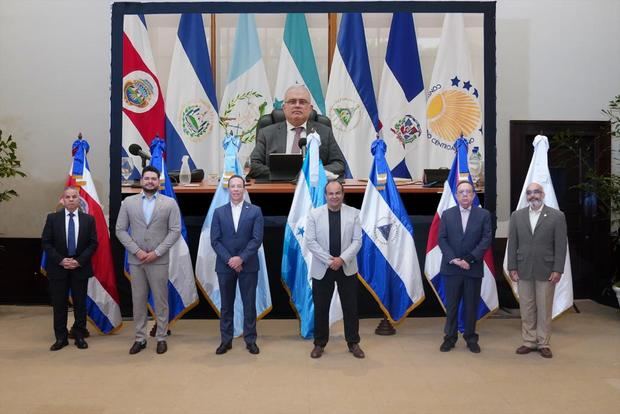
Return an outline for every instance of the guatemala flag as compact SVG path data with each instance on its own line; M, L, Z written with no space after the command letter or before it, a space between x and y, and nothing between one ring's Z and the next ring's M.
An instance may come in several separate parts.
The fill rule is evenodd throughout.
M382 139L377 139L373 142L371 150L374 158L360 213L360 219L363 232L362 247L358 254L359 274L363 283L375 298L388 320L393 323L400 322L425 299L421 272L414 241L413 228L389 169L385 158L386 144Z
M410 178L421 180L423 175L425 154L420 150L420 142L426 139L426 100L417 44L414 22L412 13L393 13L390 32L381 81L378 101L380 118L386 126L381 132L387 146L386 159L394 177Z
M180 170L182 156L189 155L189 167L203 169L207 174L220 172L221 168L219 164L222 158L220 142L220 129L217 103L202 14L182 14L173 53L165 104L166 114L167 166L169 170Z
M285 25L274 96L274 108L281 109L287 87L297 84L304 84L310 92L313 108L320 114L325 114L325 103L308 28L304 13L288 13L286 19Z
M369 147L381 129L372 81L362 17L361 13L343 13L334 54L326 97L326 111L331 121L335 137L344 155L352 177L357 178L365 176L371 165L371 160L366 151L360 149Z
M426 251L425 274L445 311L445 288L440 270L442 255L438 242L439 231L442 213L447 209L457 205L456 196L456 185L461 180L467 180L472 182L467 163L467 141L463 138L458 138L455 144L456 152L448 178L444 185L443 193L430 228ZM485 253L483 259L484 270L481 288L481 298L478 311L478 320L487 316L498 308L498 300L497 287L495 281L495 271L491 246ZM459 330L463 332L462 304L459 304ZM480 208L480 203L476 193L472 205Z

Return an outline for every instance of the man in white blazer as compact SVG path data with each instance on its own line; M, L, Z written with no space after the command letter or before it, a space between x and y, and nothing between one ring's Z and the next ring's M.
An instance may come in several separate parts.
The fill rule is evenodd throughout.
M329 338L329 309L336 282L343 310L345 337L350 352L357 358L364 358L365 354L360 347L359 326L357 303L357 275L358 269L357 254L362 244L362 232L359 216L359 210L343 204L344 190L342 184L337 181L330 181L325 188L327 204L312 210L307 219L305 236L307 249L313 254L310 270L314 308L314 347L311 353L312 359L321 357Z

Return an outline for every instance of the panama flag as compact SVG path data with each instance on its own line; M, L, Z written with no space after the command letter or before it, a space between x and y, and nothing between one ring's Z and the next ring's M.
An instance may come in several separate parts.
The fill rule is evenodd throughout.
M462 136L468 137L469 147L478 146L484 155L484 143L482 135L482 120L481 99L483 95L482 86L477 84L473 76L469 51L466 40L463 17L462 13L447 13L445 17L438 51L431 78L427 100L427 132L426 139L421 140L420 151L427 162L419 168L443 168L450 165L454 153L456 140Z
M165 104L166 114L167 167L171 170L180 170L182 156L188 155L190 169L201 168L207 173L216 173L222 169L219 165L222 158L218 109L202 14L182 14L178 29L176 42L174 47Z
M422 179L423 173L425 156L419 147L420 142L426 138L426 101L413 17L411 13L393 13L385 61L381 80L378 103L380 117L387 127L382 130L382 135L388 148L385 155L389 166L392 170L392 175L396 177Z
M430 228L426 251L425 274L445 311L445 288L440 270L442 255L438 242L439 231L442 213L447 209L457 205L456 196L456 187L459 181L466 180L472 182L467 163L467 139L459 138L455 142L456 152L448 178L444 185L443 193ZM495 271L492 253L492 247L489 247L483 256L484 270L481 288L481 298L478 311L478 321L498 309L498 297L495 279ZM459 307L459 331L463 331L462 303ZM480 208L480 201L475 193L472 205Z
M305 15L301 13L288 13L286 19L276 82L274 97L274 108L281 109L287 87L297 84L304 84L310 92L313 107L317 113L325 114L325 103L312 46Z
M334 135L345 157L352 176L356 178L365 176L370 169L371 159L366 151L360 149L369 147L381 129L372 81L362 17L361 13L343 13L337 40L337 44L334 54L326 97L326 105L327 113L332 123Z
M413 227L402 201L385 158L386 144L383 139L376 139L370 148L374 158L361 209L360 218L363 231L362 247L358 254L359 274L363 283L375 298L389 321L397 324L425 299L421 273L414 240Z
M533 140L534 151L530 165L523 186L516 210L528 207L526 192L527 186L534 182L540 184L543 188L545 194L544 203L548 206L559 210L559 206L552 182L548 164L548 158L549 142L547 137L542 135L537 135ZM552 317L555 318L573 306L573 294L572 271L570 260L570 253L567 246L564 272L555 288L552 313ZM508 247L507 245L503 265L504 274L512 289L514 296L518 299L518 294L517 283L513 282L508 275L507 260L507 255Z
M256 135L257 122L262 115L272 113L272 99L266 74L256 27L254 14L240 14L235 39L232 61L227 83L221 103L220 110L220 115L223 124L234 131L235 135L240 137L242 144L239 154L240 162L244 165L254 146Z
M130 156L128 149L131 144L137 144L144 148L148 147L155 136L164 137L165 129L165 121L164 102L157 75L153 58L145 20L143 15L124 15L123 51L123 91L122 143L123 151L122 156ZM141 165L141 159L137 156L132 156L134 166ZM136 178L140 175L137 170L131 178Z
M218 279L215 270L216 254L211 245L210 233L212 220L215 209L230 202L229 192L224 183L223 176L242 175L243 170L237 158L237 153L240 146L240 138L228 134L224 140L225 161L223 174L209 207L200 235L196 265L196 275L200 288L219 317L221 308L221 299ZM256 309L257 319L261 319L271 311L272 306L267 268L263 244L258 251L259 267L256 297ZM243 306L239 286L237 285L234 307L234 336L240 336L243 332ZM246 191L245 200L250 203L250 197Z

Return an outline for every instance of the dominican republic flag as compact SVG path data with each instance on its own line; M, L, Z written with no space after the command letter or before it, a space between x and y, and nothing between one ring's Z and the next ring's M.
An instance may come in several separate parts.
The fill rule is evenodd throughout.
M327 114L331 120L335 137L345 157L352 177L357 178L366 176L371 164L371 159L365 149L369 147L381 129L371 74L362 17L361 13L343 13L336 44L326 96L326 104Z
M359 274L363 283L375 298L388 320L393 323L400 322L425 299L420 267L414 241L413 228L385 158L386 144L382 139L376 139L373 143L371 149L374 159L361 208L360 219L363 231L362 247L358 254Z
M101 333L108 334L113 333L121 327L122 323L120 308L120 299L116 284L116 278L112 256L108 226L101 203L99 200L86 156L90 147L86 140L80 138L72 144L72 155L73 159L68 178L65 185L79 188L80 204L80 210L94 217L98 241L98 246L91 259L94 275L88 280L87 295L87 317ZM44 254L40 267L45 271L46 265L46 258Z
M171 63L165 106L166 116L167 166L169 170L180 170L183 156L188 155L190 169L200 168L207 173L216 173L222 170L220 164L222 157L218 108L202 14L182 14L179 25Z
M131 144L137 144L144 148L148 148L154 136L165 137L165 123L164 100L156 72L145 20L143 15L124 15L123 51L123 89L122 94L123 100L122 143L123 151L122 156L132 156L135 167L141 165L141 159L136 156L130 155L128 149ZM140 174L136 169L131 178L138 178Z
M467 139L461 137L455 142L456 152L448 178L444 185L443 193L430 228L426 251L425 274L427 279L434 290L445 311L445 288L440 270L442 255L438 242L439 231L442 213L447 209L457 205L456 196L456 187L459 181L466 180L472 182L467 163ZM498 297L495 279L495 271L491 247L490 246L483 256L484 270L481 288L481 298L478 311L478 321L498 309ZM462 306L459 305L459 329L462 333L463 327ZM473 207L480 207L480 203L476 193L473 202Z
M468 137L468 147L478 146L484 155L484 142L482 132L482 109L483 85L477 83L472 70L471 59L465 33L463 15L459 13L446 13L444 20L439 47L430 82L428 86L427 107L427 137L421 141L420 149L426 162L421 168L444 168L450 165L454 154L456 140L462 136Z
M274 97L274 108L281 109L284 99L284 95L288 87L297 84L303 84L309 89L313 106L317 113L325 114L325 102L318 73L316 62L305 16L303 13L288 13L286 19L276 82Z
M422 179L426 156L420 149L420 142L426 139L426 100L413 17L411 13L398 12L393 14L385 60L381 80L378 103L380 117L385 125L381 133L387 147L385 157L394 177Z
M240 138L242 144L239 154L240 162L244 165L254 147L257 123L261 116L272 112L272 99L263 60L255 22L254 14L240 14L237 27L233 52L233 56L227 83L221 103L220 110L220 116L226 131L231 131Z
M559 206L552 182L548 164L548 156L549 142L547 137L542 135L537 135L533 140L534 151L530 165L520 195L517 210L528 206L526 194L527 186L533 182L539 183L543 188L545 195L544 203L548 206L559 210ZM573 306L573 294L572 271L570 260L570 253L567 246L564 272L555 289L552 313L554 319ZM512 289L514 296L518 299L518 294L517 283L513 282L508 275L507 262L507 245L503 265L504 274Z
M211 245L210 235L212 219L215 209L230 202L230 198L228 190L224 183L224 177L221 178L208 210L201 232L199 241L196 265L196 277L203 294L217 314L220 315L221 305L221 300L219 284L215 270L216 254ZM256 309L257 319L261 319L271 311L272 306L267 268L264 250L262 244L258 251L259 266L256 299ZM223 175L229 176L234 175L243 175L243 170L237 158L237 153L240 146L240 138L229 135L224 138L225 166ZM234 307L234 336L240 336L243 332L243 306L239 286L237 285ZM246 191L245 200L250 203L250 197Z

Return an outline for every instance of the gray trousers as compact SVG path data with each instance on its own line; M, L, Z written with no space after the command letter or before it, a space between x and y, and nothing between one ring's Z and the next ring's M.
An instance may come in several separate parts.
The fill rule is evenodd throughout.
M167 332L169 311L168 302L168 263L162 265L146 264L136 265L130 264L132 296L133 304L133 317L135 325L135 340L141 342L146 340L147 308L149 290L151 291L154 301L157 324L157 328L156 337L157 341L165 340Z
M524 280L520 279L518 282L518 289L520 309L522 321L522 335L524 345L533 349L539 348L548 348L551 334L551 328L552 312L555 284L548 281Z

